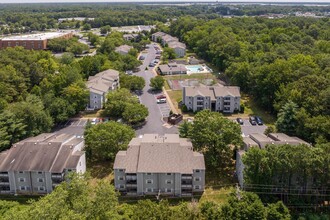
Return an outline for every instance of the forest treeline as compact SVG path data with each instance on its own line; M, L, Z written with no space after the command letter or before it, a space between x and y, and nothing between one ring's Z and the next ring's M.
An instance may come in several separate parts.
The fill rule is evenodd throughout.
M323 143L330 141L330 33L330 18L317 19L301 18L269 19L255 17L220 19L207 21L189 16L174 21L170 27L170 33L178 37L187 44L192 51L214 65L231 80L231 84L239 86L243 92L250 95L267 111L275 115L279 113L283 120L279 121L277 125L279 131L301 137L307 141Z

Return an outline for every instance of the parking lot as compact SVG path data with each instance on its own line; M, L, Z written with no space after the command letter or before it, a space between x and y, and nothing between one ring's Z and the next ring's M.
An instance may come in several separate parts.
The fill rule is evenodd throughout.
M243 119L244 122L242 126L241 124L241 128L242 134L243 136L247 136L253 133L264 133L264 132L267 127L266 125L251 125L251 124L248 119ZM235 121L236 123L236 120Z
M59 134L64 133L80 135L82 135L84 134L84 130L87 123L88 119L70 119L67 121L62 123L58 126L57 127L54 132Z
M167 102L165 103L158 104L158 107L163 117L168 117L170 112L170 108ZM158 95L153 96L155 97L155 102L157 102L157 96L160 96Z

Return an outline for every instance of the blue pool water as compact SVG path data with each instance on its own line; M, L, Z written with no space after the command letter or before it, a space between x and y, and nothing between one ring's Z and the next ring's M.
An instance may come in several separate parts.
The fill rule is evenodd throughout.
M192 73L196 73L208 71L209 70L205 67L207 66L197 65L187 65L184 67L188 68L186 69Z

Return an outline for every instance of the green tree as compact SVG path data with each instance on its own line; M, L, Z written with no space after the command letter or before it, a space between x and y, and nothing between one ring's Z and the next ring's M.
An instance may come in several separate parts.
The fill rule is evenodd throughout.
M271 204L270 203L267 207L267 220L290 220L291 218L291 216L289 210L283 203L284 202L279 201L279 202Z
M149 113L148 110L148 108L141 104L130 104L130 103L125 106L125 109L122 115L124 120L130 124L136 124L136 123L144 121L147 117Z
M82 53L89 50L89 49L88 45L87 45L83 43L75 42L76 43L72 43L68 46L67 51L71 52L72 53L77 56L78 55L84 54Z
M295 135L296 133L297 121L296 117L297 111L297 107L298 107L294 102L290 101L287 103L286 103L280 111L278 115L278 118L276 122L276 128L279 132L283 132L289 135Z
M125 88L131 91L138 90L142 90L144 88L145 84L145 80L141 77L133 75L134 76L124 75L124 74L120 76L120 82L121 88Z
M122 150L126 150L127 146L130 141L135 135L134 130L128 126L117 122L110 121L102 124L98 124L85 131L85 141L86 149L88 153L90 159L95 160L108 160L113 161L118 151Z
M181 125L180 123L179 129L179 133L181 138L189 138L189 135L191 131L192 127L192 123L185 120Z
M109 25L105 25L107 26L104 26L100 28L100 32L102 35L106 35L107 34L111 31L111 27Z
M26 137L34 136L44 132L49 132L53 124L53 121L47 111L45 111L44 106L42 102L39 97L37 97L34 95L29 95L26 99L25 101L15 103L11 105L8 109L10 111L14 114L16 118L22 119L22 123L27 126L26 127L25 129L26 133L25 132Z
M124 88L123 89L119 89L110 93L108 93L107 97L107 101L105 104L105 115L119 117L121 117L123 113L125 110L127 104L131 104L138 103L137 99L130 93L130 91Z
M241 145L242 141L241 133L239 125L230 120L225 118L216 112L212 112L208 110L204 110L197 113L194 120L193 124L191 125L191 129L188 129L188 136L192 141L194 148L199 151L203 151L206 160L206 164L210 167L218 169L219 168L224 168L230 166L233 153L232 147L235 146L237 147ZM183 136L187 134L182 133ZM184 131L181 128L180 131Z
M74 109L76 113L85 109L87 105L88 101L89 93L87 89L86 90L86 85L82 82L76 82L63 89L63 97L71 104Z
M13 112L12 112L8 110L4 110L0 115L0 152L7 149L17 142L24 138L26 133L26 129L27 125L24 123L23 119L16 117Z
M91 30L91 25L87 23L85 23L82 28L83 31L87 31Z
M155 77L150 79L150 87L154 88L156 90L161 90L164 85L165 81L163 77L159 76L157 76Z

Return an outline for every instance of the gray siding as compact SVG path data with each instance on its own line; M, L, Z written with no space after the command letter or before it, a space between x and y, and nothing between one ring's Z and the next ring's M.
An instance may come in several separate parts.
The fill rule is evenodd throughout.
M102 95L91 92L90 93L90 97L89 106L87 107L95 109L101 109L103 106L104 100L104 96Z

